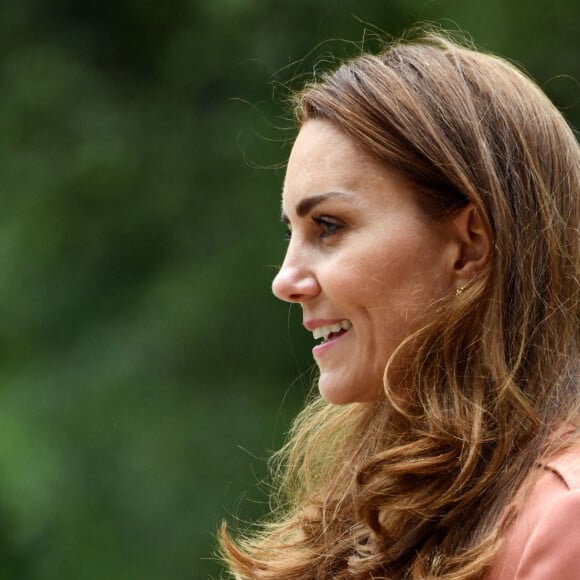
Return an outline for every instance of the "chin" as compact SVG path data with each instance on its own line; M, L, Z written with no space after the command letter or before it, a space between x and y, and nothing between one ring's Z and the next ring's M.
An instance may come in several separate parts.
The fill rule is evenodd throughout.
M328 392L320 390L321 397L327 402L333 405L346 405L352 403L357 402L356 399L345 395L346 394L337 393L332 391Z
M318 384L319 391L322 398L329 403L335 405L345 405L354 403L373 402L380 400L383 389L382 384L371 390L365 389L364 391L355 389L349 386L335 384L330 386L321 377Z
M322 398L329 403L335 405L344 405L353 402L353 398L354 394L351 389L350 389L344 385L339 385L335 382L327 380L326 381L324 376L320 376L318 382L318 386L319 392Z

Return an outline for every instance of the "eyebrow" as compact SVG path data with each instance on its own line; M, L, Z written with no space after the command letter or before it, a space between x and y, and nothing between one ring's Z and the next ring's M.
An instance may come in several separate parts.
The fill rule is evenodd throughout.
M341 198L352 199L352 195L344 192L332 191L315 195L302 199L296 206L296 214L300 217L304 217L314 209L315 207L328 199L335 198ZM288 218L282 210L281 218L283 222L287 222Z

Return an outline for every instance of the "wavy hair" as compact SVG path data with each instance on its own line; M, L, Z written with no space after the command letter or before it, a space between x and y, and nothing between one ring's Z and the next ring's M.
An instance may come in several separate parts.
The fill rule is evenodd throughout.
M439 35L425 34L416 40L395 42L378 55L360 55L305 88L294 97L299 125L312 118L330 121L370 153L397 170L414 184L424 211L438 219L471 201L478 210L493 244L487 269L458 296L443 299L427 324L405 340L405 398L385 374L385 400L339 407L314 397L297 418L284 448L276 455L275 488L280 490L276 509L258 531L233 541L224 526L221 533L222 552L235 578L270 579L467 579L483 577L513 516L513 497L539 459L578 439L579 395L579 217L580 149L574 134L554 105L529 78L505 60L461 46ZM401 346L389 363L402 352Z

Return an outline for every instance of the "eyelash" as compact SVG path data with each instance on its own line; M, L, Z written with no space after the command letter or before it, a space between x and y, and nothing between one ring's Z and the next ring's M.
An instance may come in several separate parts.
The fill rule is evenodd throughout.
M333 220L323 217L313 217L312 220L315 225L321 230L319 237L322 239L326 238L338 232L342 227L342 225Z
M312 217L312 222L316 228L320 230L320 233L318 235L319 239L324 239L337 233L343 226L335 221L324 217ZM288 242L291 238L292 233L290 227L286 224L285 239Z

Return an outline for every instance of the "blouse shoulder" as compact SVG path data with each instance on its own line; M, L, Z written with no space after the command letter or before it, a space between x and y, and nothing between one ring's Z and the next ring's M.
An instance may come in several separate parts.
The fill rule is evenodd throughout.
M575 447L540 465L542 472L524 501L515 520L507 530L503 544L491 568L486 576L486 580L543 580L555 578L559 580L575 580L579 579L578 556L580 549L580 447Z

